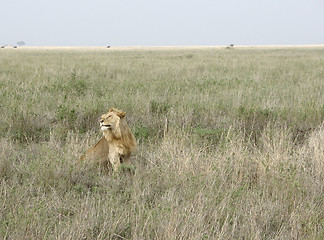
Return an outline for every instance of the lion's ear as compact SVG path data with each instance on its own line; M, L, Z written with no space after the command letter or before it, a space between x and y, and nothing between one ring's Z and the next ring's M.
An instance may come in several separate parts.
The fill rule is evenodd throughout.
M118 117L122 118L126 116L126 112L124 112L120 110L114 108L110 108L109 111L110 112L115 112L117 116L120 116Z
M120 118L122 118L126 116L126 112L119 111L117 114Z

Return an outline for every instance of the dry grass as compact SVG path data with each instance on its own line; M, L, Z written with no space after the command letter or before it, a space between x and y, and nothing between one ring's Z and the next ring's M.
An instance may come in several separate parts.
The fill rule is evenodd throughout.
M121 51L109 49L68 50L4 49L0 51L0 109L2 113L0 120L0 238L5 239L324 239L324 161L324 84L324 48L312 48L241 48L228 50L212 48L190 49L130 49ZM92 144L99 140L97 118L110 107L117 107L128 112L128 121L139 142L139 152L133 157L134 169L132 175L127 170L117 175L90 164L77 164L75 160ZM164 124L166 116L169 121L169 131L164 137Z

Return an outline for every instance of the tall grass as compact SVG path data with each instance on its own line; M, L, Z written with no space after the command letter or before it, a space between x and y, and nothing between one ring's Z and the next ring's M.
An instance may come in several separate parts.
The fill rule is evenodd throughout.
M324 161L324 48L238 49L207 49L144 50L50 50L4 49L0 51L0 178L0 237L4 239L324 239ZM139 143L138 153L132 158L134 173L114 174L89 163L80 163L76 161L85 150L100 138L97 118L110 107L117 107L127 112L127 119ZM169 131L164 134L166 118L169 123Z

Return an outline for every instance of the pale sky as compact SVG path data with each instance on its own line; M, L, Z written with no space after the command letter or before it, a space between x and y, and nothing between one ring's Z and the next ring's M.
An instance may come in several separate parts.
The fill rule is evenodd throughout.
M8 44L13 45L19 41L24 41L29 46L180 46L194 46L227 45L232 43L238 45L290 45L313 44L324 44L324 0L162 0L54 0L0 0L0 45Z

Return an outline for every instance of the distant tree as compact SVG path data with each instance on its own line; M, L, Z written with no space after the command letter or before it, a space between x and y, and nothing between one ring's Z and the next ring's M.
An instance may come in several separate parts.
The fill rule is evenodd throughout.
M15 44L19 46L24 46L25 44L25 42L23 41L19 41Z

